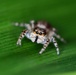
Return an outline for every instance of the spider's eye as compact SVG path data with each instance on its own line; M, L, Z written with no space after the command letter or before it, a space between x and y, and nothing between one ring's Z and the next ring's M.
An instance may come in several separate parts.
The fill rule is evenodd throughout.
M39 34L42 35L41 31Z
M38 34L38 31L36 31L36 34Z

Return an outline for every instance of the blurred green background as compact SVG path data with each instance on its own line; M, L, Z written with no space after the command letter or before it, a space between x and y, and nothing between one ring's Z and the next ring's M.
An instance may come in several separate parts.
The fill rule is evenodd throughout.
M37 0L39 1L35 0L0 0L0 75L76 75L76 0ZM67 44L64 44L57 40L59 44L61 54L58 56L57 57L55 49L52 43L49 46L46 50L42 55L39 55L38 53L42 47L42 45L39 45L35 43L33 43L29 40L25 38L24 38L22 42L22 46L21 47L16 45L17 40L21 32L24 28L12 26L11 23L12 22L28 22L33 19L36 20L45 20L51 23L53 26L54 27L58 29L58 33L67 40Z

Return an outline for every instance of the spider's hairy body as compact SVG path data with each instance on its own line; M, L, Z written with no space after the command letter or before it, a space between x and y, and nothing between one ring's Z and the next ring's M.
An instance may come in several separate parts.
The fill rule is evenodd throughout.
M53 42L55 47L56 47L57 54L59 55L59 48L55 39L55 37L59 38L62 42L66 42L65 41L64 39L60 37L61 36L56 34L56 29L51 26L48 22L44 21L40 21L36 22L33 20L29 23L31 24L21 23L22 24L17 23L13 23L17 26L19 26L19 25L23 27L26 27L26 30L23 31L20 36L17 42L18 45L21 45L21 41L24 36L25 36L33 42L35 42L39 44L43 44L43 47L39 53L40 54L42 54L50 43L51 42Z

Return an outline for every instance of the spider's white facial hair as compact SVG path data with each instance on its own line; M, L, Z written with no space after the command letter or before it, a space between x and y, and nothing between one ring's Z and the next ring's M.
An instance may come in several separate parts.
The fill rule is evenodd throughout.
M35 40L36 34L32 33L30 35L30 39L33 43Z
M30 39L32 42L42 43L44 41L44 39L46 39L46 37L45 36L37 35L35 33L32 33L30 34ZM37 40L36 38L38 36ZM36 41L35 41L36 40Z
M39 34L37 41L37 43L42 43L44 41L45 37L44 36L40 36Z

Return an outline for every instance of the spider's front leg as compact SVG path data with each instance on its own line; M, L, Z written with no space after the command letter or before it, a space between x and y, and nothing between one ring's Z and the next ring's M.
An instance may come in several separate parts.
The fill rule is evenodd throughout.
M21 45L21 41L23 37L24 38L26 31L27 30L23 30L23 31L20 35L17 42L17 45Z
M43 47L39 53L40 54L42 54L48 46L50 42L49 38L47 41L43 46Z

